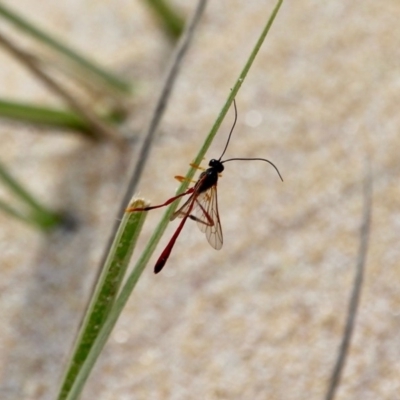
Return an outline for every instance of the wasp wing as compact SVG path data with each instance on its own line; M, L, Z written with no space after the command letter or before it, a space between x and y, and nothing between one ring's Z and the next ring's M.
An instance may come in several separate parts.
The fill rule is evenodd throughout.
M223 240L222 229L219 217L217 195L217 186L215 185L208 190L200 194L196 199L195 209L194 213L196 218L191 218L197 221L197 224L200 230L206 234L207 239L211 246L217 250L222 249Z
M200 230L205 233L208 241L212 247L218 250L222 248L223 238L221 225L219 217L217 197L217 190L216 185L214 185L203 193L194 192L190 198L171 216L171 220L178 218L188 217L196 222Z
M198 195L195 191L187 200L178 210L174 212L170 218L170 222L176 219L177 218L182 218L188 216L188 214L190 214L193 209L193 201L195 201L195 197Z

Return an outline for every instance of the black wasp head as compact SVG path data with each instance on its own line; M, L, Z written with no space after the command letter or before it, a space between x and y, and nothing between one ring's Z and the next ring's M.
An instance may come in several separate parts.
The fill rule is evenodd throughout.
M222 172L224 169L224 167L221 161L215 159L211 159L209 162L209 167L213 168L214 169L219 173L223 173Z

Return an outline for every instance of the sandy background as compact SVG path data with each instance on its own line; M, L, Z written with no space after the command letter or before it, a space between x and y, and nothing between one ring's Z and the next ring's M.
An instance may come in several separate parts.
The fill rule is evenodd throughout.
M362 298L354 336L338 399L400 399L400 301L398 260L400 255L399 171L400 123L400 3L396 0L377 2L286 0L258 57L238 96L239 120L226 157L266 157L277 164L286 182L281 183L273 169L264 163L228 163L219 185L219 204L224 233L224 248L217 253L193 223L188 223L163 273L155 277L151 267L176 226L173 222L137 287L89 381L81 399L323 399L343 329L348 298L354 274L362 212L365 159L370 156L373 173L373 222ZM118 149L108 145L94 146L75 136L1 121L0 161L48 206L71 211L81 223L74 234L56 233L46 236L0 213L1 278L0 283L0 398L6 400L54 399L65 362L79 324L124 188L124 182L138 146L123 157ZM177 83L140 186L140 193L157 204L172 195L177 185L172 176L184 173L220 109L272 9L274 1L213 1L209 4ZM131 131L139 138L147 123L172 49L143 2L122 0L17 1L13 7L110 68L138 82ZM0 96L51 103L58 101L9 56L0 51ZM208 156L220 157L234 115L230 112ZM142 247L161 214L155 211L147 218ZM185 16L191 13L193 2L173 1ZM15 33L1 21L1 30ZM0 187L1 199L11 197Z

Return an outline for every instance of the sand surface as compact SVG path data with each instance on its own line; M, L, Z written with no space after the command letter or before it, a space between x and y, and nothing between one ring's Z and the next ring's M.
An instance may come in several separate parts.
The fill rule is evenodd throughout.
M228 163L218 185L219 205L225 244L219 252L212 249L194 223L188 222L163 273L155 277L151 266L177 225L172 222L131 298L84 390L82 400L235 399L323 399L342 335L359 246L366 161L370 160L373 182L373 215L364 286L352 344L337 399L398 400L400 391L400 245L399 177L400 119L400 47L399 0L376 2L286 0L256 61L237 98L239 119L226 157L266 157L277 165L284 178L283 184L270 166L261 162ZM133 163L173 48L143 2L122 0L42 1L19 0L8 4L98 61L138 83L129 131L138 139L125 154L110 144L94 145L75 135L0 121L0 161L48 207L69 210L79 221L79 231L69 234L57 232L47 236L0 213L1 282L0 287L0 398L4 400L55 400L63 369L79 325L122 196L129 169ZM272 9L274 1L210 1L175 88L140 185L140 194L157 204L172 196L177 185L173 175L184 174L216 117ZM62 104L2 50L0 54L0 95L11 99ZM231 110L207 157L219 158L233 119ZM162 213L154 210L149 216L140 242L142 249ZM185 17L192 13L193 2L173 1ZM36 47L18 35L14 39L33 51ZM1 21L1 31L14 35L16 31ZM0 186L1 199L13 201L9 193Z

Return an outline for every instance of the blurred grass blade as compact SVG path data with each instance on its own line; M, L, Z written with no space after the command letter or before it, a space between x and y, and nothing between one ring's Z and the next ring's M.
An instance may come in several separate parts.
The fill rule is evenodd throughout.
M168 208L138 261L133 271L128 278L121 291L108 317L99 332L96 341L92 346L87 357L80 370L70 391L66 397L62 397L63 400L74 400L78 398L91 371L95 363L106 343L118 319L143 271L163 234L169 222L169 218L176 209L179 202L176 201ZM197 156L195 160L195 164L199 165L214 137L229 107L229 101L232 102L251 66L257 53L261 46L283 1L284 0L278 0L277 4L261 34L244 68L233 89ZM190 168L187 178L178 189L177 194L181 193L185 190L189 184L190 178L194 177L195 168Z
M43 210L43 207L39 203L39 202L34 199L8 172L4 166L0 163L0 178L6 186L24 202L36 210Z
M161 21L169 35L175 39L178 39L182 33L184 28L184 20L172 7L166 0L145 0L159 20Z
M51 108L9 101L0 99L0 116L22 122L31 123L56 127L87 131L91 130L85 121L75 114L71 112L58 110Z
M4 166L0 163L0 180L23 202L31 208L30 212L25 217L10 206L2 207L4 211L18 218L34 224L44 230L48 230L56 226L62 222L62 217L58 214L47 209L43 206L16 181L8 172Z
M125 144L125 139L121 137L120 133L116 131L113 127L107 124L97 116L95 112L74 95L72 93L65 85L47 73L45 69L41 67L33 56L17 45L3 34L0 34L0 45L14 57L32 74L43 84L50 90L68 104L68 106L83 118L90 124L93 130L93 134L99 139L107 139L121 146Z
M373 201L373 180L370 162L371 160L367 159L365 176L364 180L363 201L363 212L359 236L360 237L354 280L348 304L347 316L341 343L338 352L336 360L330 380L325 400L334 400L341 381L341 379L349 352L359 306L364 279L365 269L369 247L369 241L371 233L371 229Z
M17 210L2 200L0 200L0 210L12 217L40 229L44 231L48 231L60 225L65 222L61 215L55 213L51 214L47 213L31 212L30 214L26 215Z
M94 139L96 138L93 134L93 130L87 122L75 113L68 111L41 106L33 105L25 103L14 102L0 99L0 117L11 119L20 122L30 123L52 127L75 130L82 132ZM108 122L115 123L120 122L121 118L117 116L110 116L103 118Z
M58 213L52 212L47 211L43 209L39 210L33 210L28 214L27 218L28 222L32 223L41 229L45 231L49 231L58 226L64 225L62 226L67 229L70 227L70 221L62 215Z
M61 400L66 398L81 368L87 357L90 350L112 307L125 275L126 271L140 232L146 217L148 213L142 212L137 212L133 213L126 213L123 218L98 282L79 333L70 361L67 367L58 399ZM130 207L145 207L148 205L142 200L138 199L130 204Z
M99 78L110 86L122 93L130 93L131 89L130 84L100 67L100 66L84 57L45 32L17 14L0 2L0 15L15 25L19 29L27 34L31 37L41 42L65 57L93 75Z
M31 223L33 221L31 221L25 216L23 214L16 210L12 207L2 200L0 200L0 209L7 214L15 218L27 223Z

